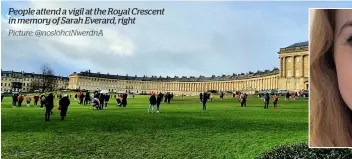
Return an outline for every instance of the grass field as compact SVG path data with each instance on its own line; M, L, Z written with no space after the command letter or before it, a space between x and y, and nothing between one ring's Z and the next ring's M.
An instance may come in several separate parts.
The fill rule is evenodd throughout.
M223 100L217 99L207 104L207 111L203 112L198 97L175 97L171 104L161 104L161 113L147 113L148 103L148 96L136 96L135 100L129 98L127 108L117 108L114 101L110 103L107 110L92 110L90 106L80 106L72 100L66 121L60 121L59 110L54 110L54 114L49 122L44 121L45 110L34 107L11 108L11 97L5 97L2 106L2 135L2 158L105 158L109 159L116 158L193 158L253 158L268 150L279 145L304 141L308 140L308 99L295 100L289 103L283 101L283 97L279 99L279 109L274 110L271 102L268 110L263 109L263 100L257 97L249 97L247 107L242 108L238 102L229 97Z

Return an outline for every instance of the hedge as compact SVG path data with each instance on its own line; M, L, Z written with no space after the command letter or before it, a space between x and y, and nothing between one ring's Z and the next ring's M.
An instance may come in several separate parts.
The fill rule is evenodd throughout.
M299 159L317 159L321 158L328 159L352 159L352 149L319 149L313 148L315 149L309 149L308 146L308 142L302 142L304 143L299 143L291 145L283 145L276 148L271 151L263 153L261 156L257 157L257 159Z

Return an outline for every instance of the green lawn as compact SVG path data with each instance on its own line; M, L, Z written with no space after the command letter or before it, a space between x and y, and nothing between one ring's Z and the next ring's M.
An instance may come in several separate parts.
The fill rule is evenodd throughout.
M2 158L103 158L110 159L115 158L119 159L126 158L208 158L253 158L268 150L279 145L304 141L308 139L308 99L295 100L289 103L283 101L282 96L279 100L279 109L274 110L271 102L268 110L263 110L263 100L257 97L249 97L247 107L243 109L238 102L229 97L223 100L217 99L207 104L207 111L203 113L198 97L176 97L170 105L161 104L161 113L147 113L149 96L136 96L136 99L128 99L127 109L117 108L114 101L110 103L107 110L92 110L90 106L80 106L72 99L65 122L60 120L59 111L55 109L51 121L45 123L44 118L45 109L33 107L11 108L11 97L5 97L2 106L2 135Z

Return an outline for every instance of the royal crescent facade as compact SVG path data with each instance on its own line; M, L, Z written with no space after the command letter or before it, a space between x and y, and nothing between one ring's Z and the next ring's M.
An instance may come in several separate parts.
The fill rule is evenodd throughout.
M163 77L153 76L149 77L145 76L141 77L136 76L103 74L97 73L93 73L89 71L74 73L69 76L69 80L68 89L93 90L108 90L112 92L117 91L132 92L136 93L143 92L172 92L176 94L198 94L198 93L210 90L225 91L240 91L252 94L256 91L274 89L296 91L306 89L309 87L308 81L309 69L308 42L302 42L300 43L296 43L285 48L281 48L278 53L279 57L280 68L276 68L269 70L228 75L206 77L202 76L196 77L177 77Z

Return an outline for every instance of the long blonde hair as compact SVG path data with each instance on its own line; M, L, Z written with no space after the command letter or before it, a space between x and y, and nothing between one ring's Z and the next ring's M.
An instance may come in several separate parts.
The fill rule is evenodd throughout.
M310 29L310 95L310 146L315 147L345 147L352 146L351 130L352 126L351 110L346 105L341 96L338 86L337 77L333 53L334 32L335 26L335 10L331 9L316 9Z

